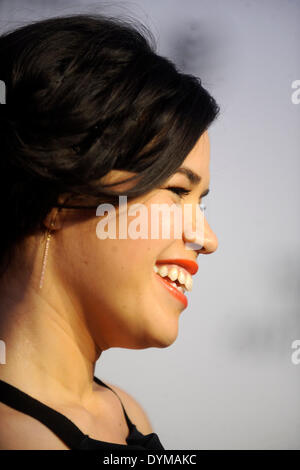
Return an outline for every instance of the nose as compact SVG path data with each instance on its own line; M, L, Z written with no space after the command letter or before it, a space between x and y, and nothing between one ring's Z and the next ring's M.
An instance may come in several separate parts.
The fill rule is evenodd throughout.
M218 246L218 239L216 235L210 226L205 217L205 227L204 246L199 251L199 253L205 254L209 254L214 252L217 250Z
M198 254L210 254L216 251L218 247L218 239L216 235L208 223L206 218L204 217L203 221L204 223L203 229L203 233L201 240L202 244L197 243L197 234L193 228L195 236L191 237L186 235L183 230L183 239L185 243L186 247L189 247L189 249L193 249Z

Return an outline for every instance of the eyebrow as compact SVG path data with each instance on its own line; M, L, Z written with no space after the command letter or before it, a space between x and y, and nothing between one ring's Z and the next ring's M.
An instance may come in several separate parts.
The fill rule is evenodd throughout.
M202 178L190 169L186 167L181 167L175 171L175 173L179 173L185 175L189 180L192 185L195 185L200 183ZM201 195L200 198L207 196L210 190L208 187Z
M201 182L201 177L195 173L190 169L186 167L181 167L174 172L176 173L180 173L185 175L189 180L192 185L195 185Z

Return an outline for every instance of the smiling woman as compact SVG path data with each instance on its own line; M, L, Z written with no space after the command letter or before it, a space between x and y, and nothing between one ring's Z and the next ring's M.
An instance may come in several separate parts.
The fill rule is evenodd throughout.
M98 239L97 224L105 216L96 214L94 209L104 202L116 208L120 195L128 198L127 222L133 221L132 204L139 203L149 210L155 204L191 205L195 210L209 188L209 140L207 130L220 111L217 103L202 86L199 78L180 72L170 60L157 54L151 33L142 26L98 15L74 15L35 22L0 36L0 79L6 83L6 104L1 106L0 121L1 158L0 163L3 228L0 233L0 337L6 344L6 364L0 368L0 449L114 449L128 447L134 449L164 449L144 409L131 395L115 385L108 385L94 376L96 362L104 351L114 347L137 349L153 347L166 348L177 339L179 315L187 305L185 290L192 290L192 275L197 271L196 255L211 253L217 249L217 238L204 218L204 243L188 249L187 242L198 240L198 234L191 238L184 231L180 237L132 238L125 229L125 237ZM154 224L148 219L149 232ZM191 229L196 224L192 214Z

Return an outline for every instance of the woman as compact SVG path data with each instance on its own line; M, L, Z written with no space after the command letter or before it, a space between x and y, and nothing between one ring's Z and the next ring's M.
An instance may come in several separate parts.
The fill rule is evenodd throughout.
M218 105L196 77L179 72L171 61L157 54L150 40L129 23L96 15L74 15L40 21L7 33L0 38L0 79L6 83L6 104L0 106L1 175L2 207L0 305L0 338L6 345L6 363L0 367L0 449L123 449L164 449L143 408L132 396L119 387L105 383L94 376L95 365L102 352L113 347L140 349L152 347L166 348L177 339L179 314L187 305L186 289L191 290L192 276L197 270L196 256L216 251L218 240L205 219L203 245L196 243L199 233L192 237L183 230L179 238L128 237L104 237L98 225L108 216L99 210L100 205L109 202L120 216L119 196L127 196L127 209L137 202L150 211L154 204L174 204L182 209L187 204L196 209L209 188L209 141L207 129L219 112ZM194 210L190 224L194 230L196 217ZM135 220L126 212L128 222Z

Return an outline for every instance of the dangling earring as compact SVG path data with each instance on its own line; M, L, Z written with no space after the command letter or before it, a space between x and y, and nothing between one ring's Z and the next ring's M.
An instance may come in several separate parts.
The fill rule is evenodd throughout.
M45 272L49 248L50 240L52 233L51 229L48 229L47 234L46 244L43 259L42 266L42 270L40 280L39 288L41 289L43 285L44 276ZM54 222L52 220L51 225L52 228L54 226Z

